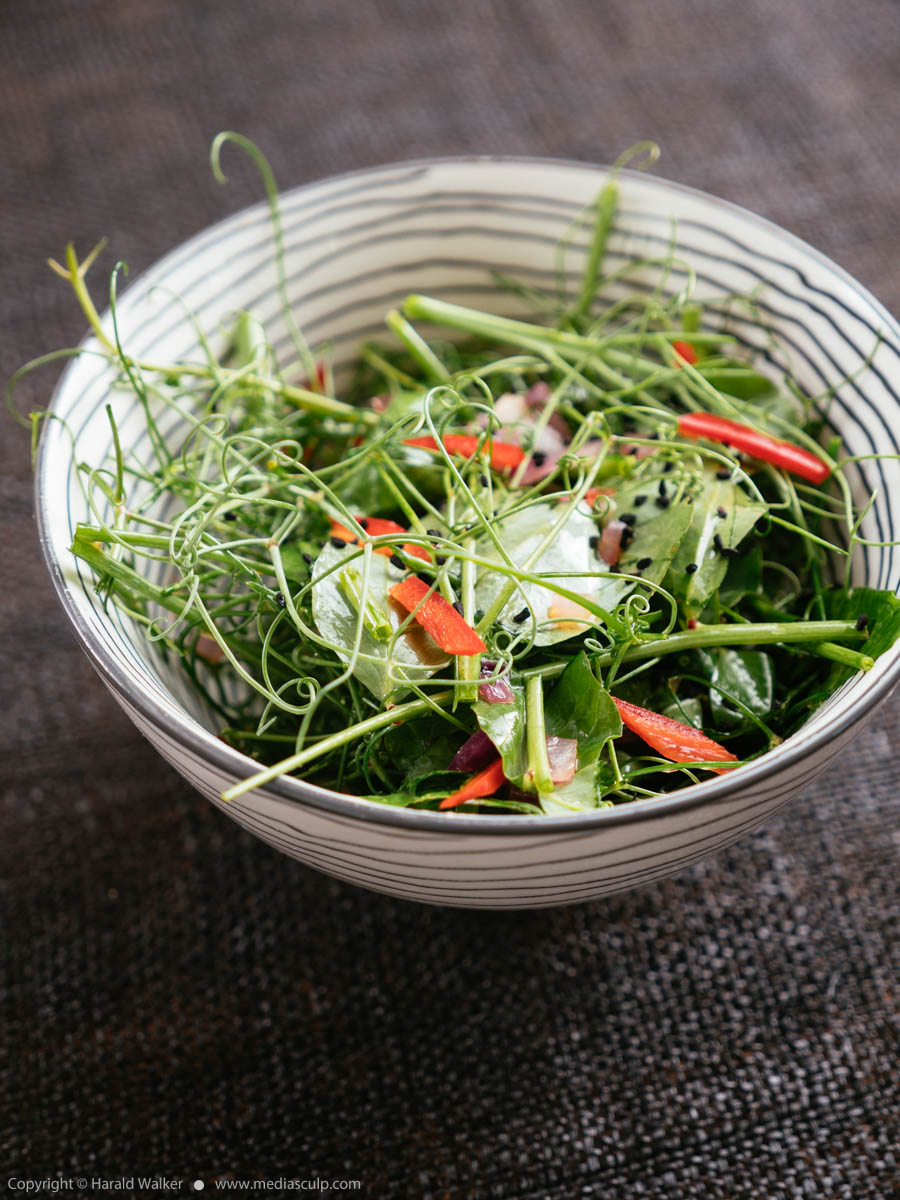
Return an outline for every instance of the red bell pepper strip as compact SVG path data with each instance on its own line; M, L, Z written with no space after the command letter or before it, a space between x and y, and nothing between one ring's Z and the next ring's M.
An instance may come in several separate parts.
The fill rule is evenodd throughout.
M612 697L625 726L640 737L663 757L675 762L736 762L738 758L724 747L695 728L652 711ZM717 773L726 773L730 768L709 767Z
M781 441L740 423L712 414L700 412L691 412L678 417L677 432L683 436L694 438L700 437L732 446L737 450L817 484L824 482L831 470L824 461L807 450L787 442Z
M677 340L672 343L672 347L676 354L686 361L688 364L693 365L700 359L696 349L689 343L681 340ZM680 366L681 364L676 357L675 365Z
M471 627L454 607L437 592L429 594L429 585L413 574L389 589L389 595L410 613L415 611L414 618L446 653L464 656L472 656L486 651L486 646L475 630Z
M440 802L439 809L446 810L459 806L469 800L491 796L505 781L502 759L498 756L490 765L472 777L458 790L445 798Z
M498 470L514 469L523 461L526 452L518 445L488 440L483 444L488 453L491 467ZM469 459L476 454L479 444L479 438L469 435L446 434L442 439L443 447L449 452ZM429 450L436 451L440 448L436 438L428 436L405 439L403 444Z
M363 524L369 534L374 537L393 534L405 535L408 531L398 524L388 519L373 517L356 517L357 521ZM331 536L350 543L363 544L354 533L332 518L331 523ZM404 544L403 548L406 553L417 557L427 562L431 562L431 556L423 546L415 544ZM390 557L394 552L390 545L375 546L374 552L383 556Z

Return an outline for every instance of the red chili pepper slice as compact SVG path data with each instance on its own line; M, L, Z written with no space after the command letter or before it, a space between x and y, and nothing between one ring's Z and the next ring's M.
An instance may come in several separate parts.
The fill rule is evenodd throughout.
M408 531L398 524L388 519L373 517L369 518L358 516L356 520L363 524L369 534L376 537L393 534L405 535ZM353 532L332 518L331 523L331 536L336 537L346 542L361 545L362 543ZM430 562L432 557L423 546L415 544L404 544L403 549L408 554ZM394 551L389 545L376 546L373 552L390 558Z
M737 762L736 756L701 731L660 714L612 697L625 726L640 737L663 757L676 762ZM725 773L729 768L710 768L717 773Z
M462 804L469 800L491 796L505 781L502 759L498 756L490 765L471 778L458 790L441 801L439 807L442 810L450 809Z
M488 454L491 467L498 470L514 469L524 460L525 452L518 445L487 440L483 445ZM469 435L448 434L443 436L443 446L450 453L466 458L471 458L476 454L479 444L479 438ZM424 449L435 451L440 449L437 439L429 435L404 440L404 444Z
M429 585L413 574L389 589L389 595L411 613L416 609L414 618L446 653L464 656L472 656L486 651L486 646L478 634L464 619L456 609L437 592L429 594Z
M326 366L324 360L316 360L314 377L312 380L307 375L301 382L301 386L309 390L316 391L325 395L326 389Z
M584 501L589 505L594 505L598 498L603 497L610 497L615 495L615 489L598 487L587 489L584 496Z
M696 350L690 343L681 340L677 340L672 343L673 350L683 359L689 364L694 365L699 359L699 355ZM676 357L675 365L680 366L681 364Z
M824 461L805 449L787 442L781 441L745 425L720 416L701 412L692 412L679 416L677 428L681 435L694 438L700 437L732 446L739 451L778 467L817 484L822 483L830 473L830 469Z

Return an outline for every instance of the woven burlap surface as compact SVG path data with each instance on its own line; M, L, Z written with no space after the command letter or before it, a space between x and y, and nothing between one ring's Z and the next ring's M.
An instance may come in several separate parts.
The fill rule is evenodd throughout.
M1 440L2 569L0 665L4 938L2 942L2 1179L165 1176L192 1179L361 1181L356 1194L379 1198L890 1197L900 1188L897 1058L898 704L889 703L830 772L762 830L675 879L576 909L500 914L429 909L342 885L278 855L214 811L159 759L118 710L78 649L45 578L34 533L27 437L6 421ZM899 310L900 15L891 0L722 3L366 0L328 4L305 0L86 0L78 4L19 1L0 13L0 367L5 377L27 357L79 340L83 324L66 289L42 264L71 238L83 252L103 235L136 272L206 224L259 197L259 183L235 155L227 191L212 182L205 160L211 138L221 127L241 130L263 146L284 186L373 163L439 153L510 152L609 161L634 140L652 136L664 148L659 173L755 208L828 252L895 311ZM20 406L39 407L55 381L53 369L22 388Z

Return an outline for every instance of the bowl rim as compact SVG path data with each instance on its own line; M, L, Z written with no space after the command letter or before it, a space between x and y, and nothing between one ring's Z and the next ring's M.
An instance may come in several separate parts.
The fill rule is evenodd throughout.
M219 806L239 812L242 802L280 800L358 821L423 833L533 836L544 833L578 833L658 820L737 798L745 788L779 775L815 753L873 713L900 681L900 641L886 653L894 655L872 687L853 700L841 714L811 733L797 732L776 748L738 770L673 792L659 799L636 800L615 807L562 815L466 814L401 808L320 787L293 776L278 777L234 802L215 801ZM210 733L179 708L172 718L136 685L133 676L108 656L103 643L73 603L60 560L53 553L49 532L47 490L43 488L45 448L52 422L43 421L36 452L34 471L35 515L41 552L58 598L89 661L117 699L132 707L158 734L175 740L180 748L228 776L247 778L259 764ZM900 325L882 303L842 267L800 237L739 204L682 183L633 169L620 168L616 174L667 193L676 192L712 205L774 235L828 271L857 294L900 340ZM584 160L526 155L472 154L409 159L349 170L309 181L279 193L283 202L333 183L378 178L405 170L450 166L475 167L497 164L576 169L603 177L613 167ZM131 280L120 302L152 272L159 272L190 245L268 208L264 199L226 215L178 243ZM56 383L45 411L53 413L70 371L69 363ZM94 339L90 332L79 342L79 350ZM805 787L828 760L799 785Z

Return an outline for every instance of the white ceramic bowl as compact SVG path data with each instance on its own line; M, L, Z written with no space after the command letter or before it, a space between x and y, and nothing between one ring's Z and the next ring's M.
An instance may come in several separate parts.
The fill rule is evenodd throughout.
M587 900L666 876L734 841L761 823L824 769L890 692L900 673L900 647L884 655L869 675L849 681L793 738L744 769L657 799L571 817L471 816L391 809L285 778L226 806L218 794L254 770L250 760L224 745L178 668L163 661L128 618L99 604L88 576L68 552L75 523L88 517L74 469L71 439L60 423L45 423L36 484L43 551L64 608L94 666L137 726L186 779L234 820L272 845L328 874L398 896L443 905L494 908L551 906ZM413 290L516 315L525 310L492 282L492 269L552 287L557 240L604 183L604 168L570 162L476 158L417 162L358 172L288 192L282 199L291 305L312 344L332 344L338 366L351 362L359 342L381 329L384 312ZM801 383L813 395L857 371L882 333L871 367L840 388L830 418L852 453L900 450L900 328L884 309L843 271L797 238L735 206L660 179L623 172L621 217L609 250L615 264L665 251L672 218L677 220L679 251L696 269L699 297L762 287L759 304ZM176 294L219 343L218 322L238 307L252 309L266 321L275 342L286 341L277 301L268 210L262 204L229 218L172 252L129 288L118 307L122 341L130 353L159 362L196 356L197 339ZM77 458L98 463L112 448L104 410L111 374L100 359L86 354L69 365L51 404L73 433ZM863 462L861 480L879 491L863 532L887 540L900 533L900 464ZM856 581L896 589L900 583L900 550L869 547L855 562ZM140 427L137 404L119 395L115 402L124 442ZM750 322L737 326L746 341L765 349L761 333ZM577 240L567 262L574 278L583 260L584 239ZM636 268L629 287L645 285L652 275Z

